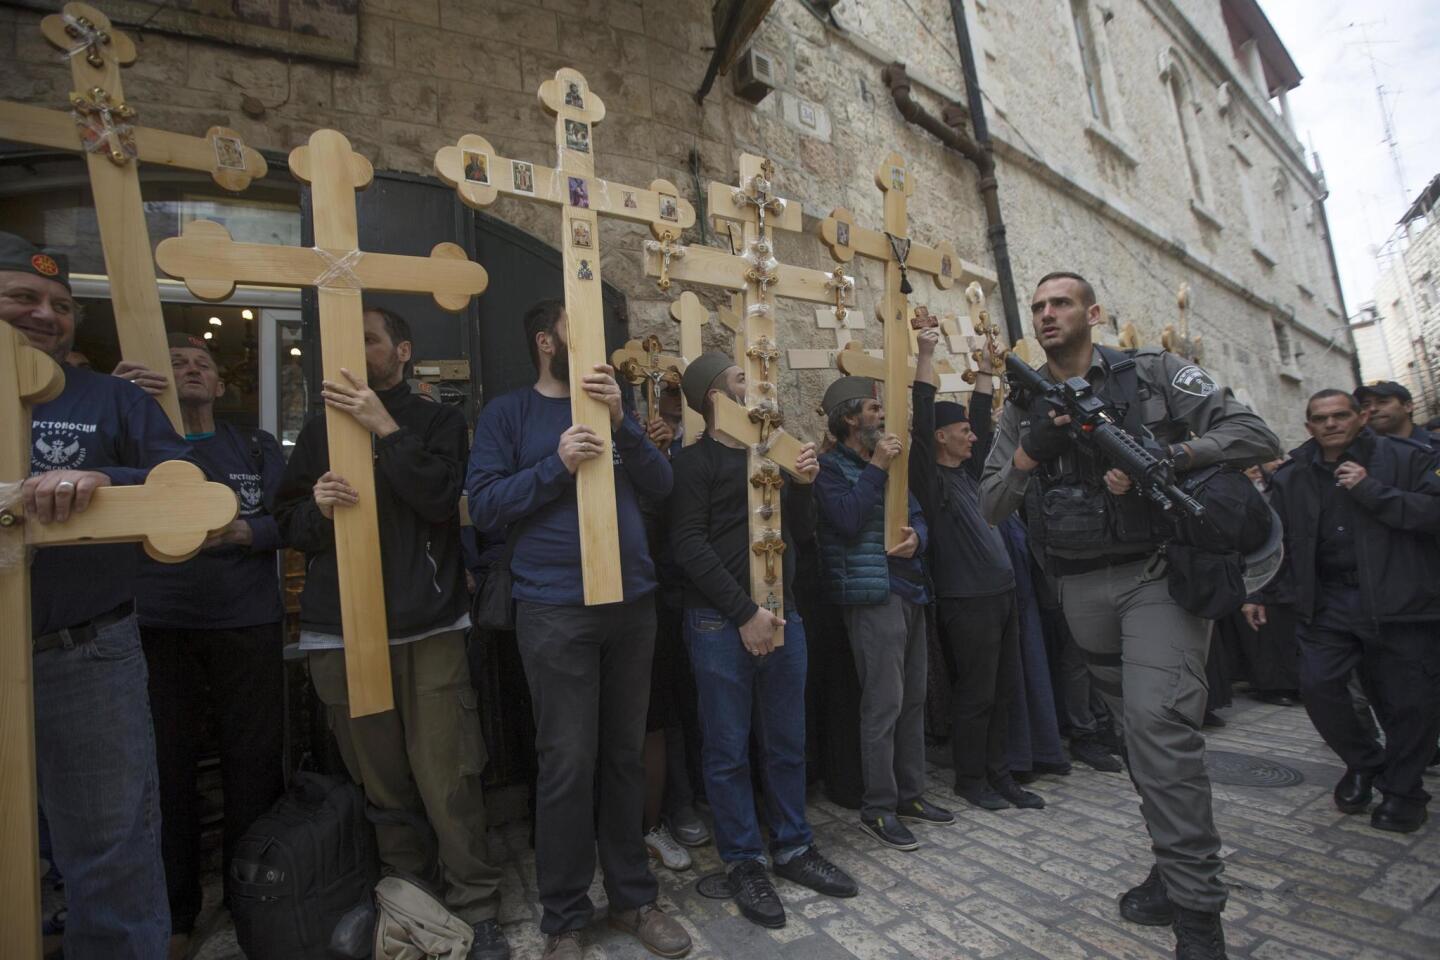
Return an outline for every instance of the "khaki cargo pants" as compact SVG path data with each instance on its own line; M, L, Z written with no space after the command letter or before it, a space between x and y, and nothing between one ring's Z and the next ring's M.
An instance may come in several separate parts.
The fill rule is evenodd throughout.
M386 869L408 874L435 893L451 911L471 925L498 916L500 871L488 861L481 775L487 759L467 663L463 631L455 630L390 648L395 710L353 719L349 715L343 649L312 651L309 655L310 674L318 696L326 706L342 757L352 778L363 787L368 802L381 810L405 813L428 820L434 839L419 822L389 822L376 825L379 856Z
M1138 792L1156 860L1172 901L1189 909L1218 913L1226 903L1226 891L1221 880L1220 839L1213 820L1211 789L1204 761L1205 742L1200 730L1207 697L1205 669L1212 623L1180 608L1170 597L1164 573L1147 572L1147 561L1141 560L1059 578L1064 613L1099 690L1115 717L1121 720L1130 775Z

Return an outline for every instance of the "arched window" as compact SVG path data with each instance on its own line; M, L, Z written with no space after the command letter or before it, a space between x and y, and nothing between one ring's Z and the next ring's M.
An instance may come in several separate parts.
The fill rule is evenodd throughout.
M1189 72L1173 47L1166 47L1159 56L1160 79L1166 86L1175 114L1181 146L1194 199L1203 205L1209 203L1209 178L1204 159L1197 117L1200 107L1194 96L1193 84Z

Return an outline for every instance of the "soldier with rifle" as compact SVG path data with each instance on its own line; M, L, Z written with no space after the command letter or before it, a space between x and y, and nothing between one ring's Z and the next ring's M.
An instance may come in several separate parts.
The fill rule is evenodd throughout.
M1274 459L1280 443L1264 422L1196 364L1154 348L1128 353L1094 345L1091 332L1104 316L1089 282L1075 273L1052 273L1041 279L1032 301L1032 326L1048 362L1028 382L1011 374L1030 406L1007 404L982 477L982 506L991 524L1022 507L1048 571L1058 578L1065 615L1102 694L1123 725L1126 755L1157 861L1147 880L1121 897L1121 914L1134 922L1174 926L1177 960L1215 960L1226 956L1220 917L1226 897L1200 727L1206 699L1205 664L1212 623L1175 603L1167 583L1168 516L1193 519L1204 510L1175 484L1184 474L1221 463L1241 467Z

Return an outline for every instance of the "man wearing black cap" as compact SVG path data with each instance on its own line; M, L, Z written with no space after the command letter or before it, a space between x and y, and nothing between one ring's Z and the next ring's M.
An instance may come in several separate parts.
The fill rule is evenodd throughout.
M933 329L919 332L916 374L913 387L914 412L910 483L930 526L930 565L937 597L940 636L950 651L957 677L952 696L953 721L951 743L956 794L980 809L1043 808L1043 798L1018 786L1006 761L1009 713L1017 688L1020 657L1016 579L1002 533L986 521L980 506L978 480L984 464L984 449L973 455L978 438L962 405L948 401L936 402L936 387L929 382L939 333ZM977 377L974 406L988 445L990 416L991 376Z
M175 331L169 335L170 357L187 440L208 477L233 488L239 504L239 517L208 540L200 554L183 564L142 563L135 600L146 654L159 770L163 849L173 932L179 942L189 937L201 907L199 794L196 788L196 766L207 715L212 711L219 741L224 803L224 877L231 853L246 829L283 791L282 753L283 717L282 609L276 552L283 544L279 526L264 504L277 490L286 464L279 443L268 432L215 421L214 404L226 389L206 339Z
M55 859L66 880L68 910L64 950L72 960L161 957L171 934L160 845L155 748L146 685L146 667L133 607L134 575L140 552L134 543L37 551L30 569L36 757L40 800L49 822ZM0 317L63 367L66 388L57 399L32 407L32 475L22 486L27 515L40 523L61 522L86 509L96 488L142 483L152 466L169 459L189 459L191 450L173 431L160 406L129 382L63 363L74 342L79 310L70 290L66 257L0 232Z
M371 306L364 309L365 379L342 368L342 380L322 382L323 414L308 421L299 435L272 505L285 541L306 553L306 580L300 600L301 649L308 652L310 673L317 696L326 705L339 748L352 779L363 786L369 805L400 815L376 826L379 855L386 867L414 876L439 893L446 907L475 930L469 960L505 960L510 949L498 922L500 870L489 859L481 776L487 760L463 637L470 622L461 559L458 505L467 449L467 426L458 408L425 400L404 379L414 345L407 320L392 311ZM354 718L350 716L342 626L334 514L357 502L358 492L329 466L325 419L349 416L372 435L376 504L395 710Z
M1377 381L1357 388L1353 395L1368 416L1368 427L1380 435L1413 440L1432 449L1437 449L1435 436L1413 421L1413 400L1410 391L1402 384L1392 381Z
M759 747L771 840L769 854L776 874L831 896L850 897L858 893L856 883L819 853L805 815L805 728L806 636L792 593L797 543L814 535L815 509L810 485L819 470L813 443L804 444L796 462L804 481L786 478L781 493L785 605L779 616L754 602L749 593L750 545L747 450L742 444L714 431L714 398L719 394L743 405L746 391L745 372L726 355L711 352L694 360L685 371L682 386L688 405L706 418L706 434L674 457L675 484L670 503L671 543L685 576L685 635L698 689L702 739L702 764L707 796L714 813L717 847L728 869L735 900L745 918L769 928L785 925L785 910L765 870L765 854L750 775L750 741L753 727ZM772 645L776 626L784 629L784 645Z
M860 742L863 788L860 827L883 844L902 850L916 850L920 844L901 820L938 824L954 823L953 814L925 800L924 704L927 680L925 607L930 597L922 557L926 544L926 524L915 496L909 496L909 526L902 528L905 540L886 551L884 505L888 467L901 448L899 437L885 431L885 411L876 396L876 383L867 377L845 376L831 384L821 403L837 445L821 457L815 492L819 517L818 534L825 600L840 606L861 686Z

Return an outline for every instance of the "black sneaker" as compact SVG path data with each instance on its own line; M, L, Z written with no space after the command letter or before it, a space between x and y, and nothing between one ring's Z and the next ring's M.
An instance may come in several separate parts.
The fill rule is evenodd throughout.
M781 928L786 922L784 907L762 863L756 860L745 860L737 863L730 869L729 876L733 898L742 915L753 923L768 928Z
M1100 772L1120 772L1124 769L1120 761L1097 740L1084 739L1086 740L1071 740L1070 753L1073 760L1078 763L1082 763Z
M1168 926L1174 923L1174 909L1157 865L1154 865L1145 880L1139 885L1130 889L1119 898L1119 912L1124 919L1133 923L1150 926Z
M482 921L473 925L474 938L466 960L509 960L511 953L510 947L498 921L494 919Z
M1175 960L1227 960L1227 956L1220 914L1192 910L1176 905L1173 927L1176 937Z
M1023 809L1043 809L1045 805L1044 799L1037 794L1023 789L1010 776L991 784L994 792L1014 806Z
M929 802L922 797L907 801L903 801L897 805L897 816L902 821L918 822L941 825L947 825L955 823L955 818L952 812Z
M858 886L852 878L822 855L812 843L805 851L785 863L776 863L772 869L776 875L816 891L824 895L841 898L849 898L858 895Z
M876 818L861 818L859 824L861 829L883 844L899 850L910 851L918 849L920 845L909 829L902 824L897 816L891 814Z
M1072 765L1068 762L1054 763L1035 761L1032 765L1032 773L1038 775L1069 776L1072 771Z
M1005 798L996 792L989 784L967 785L956 784L955 791L957 796L974 806L991 811L1007 809L1013 805Z

